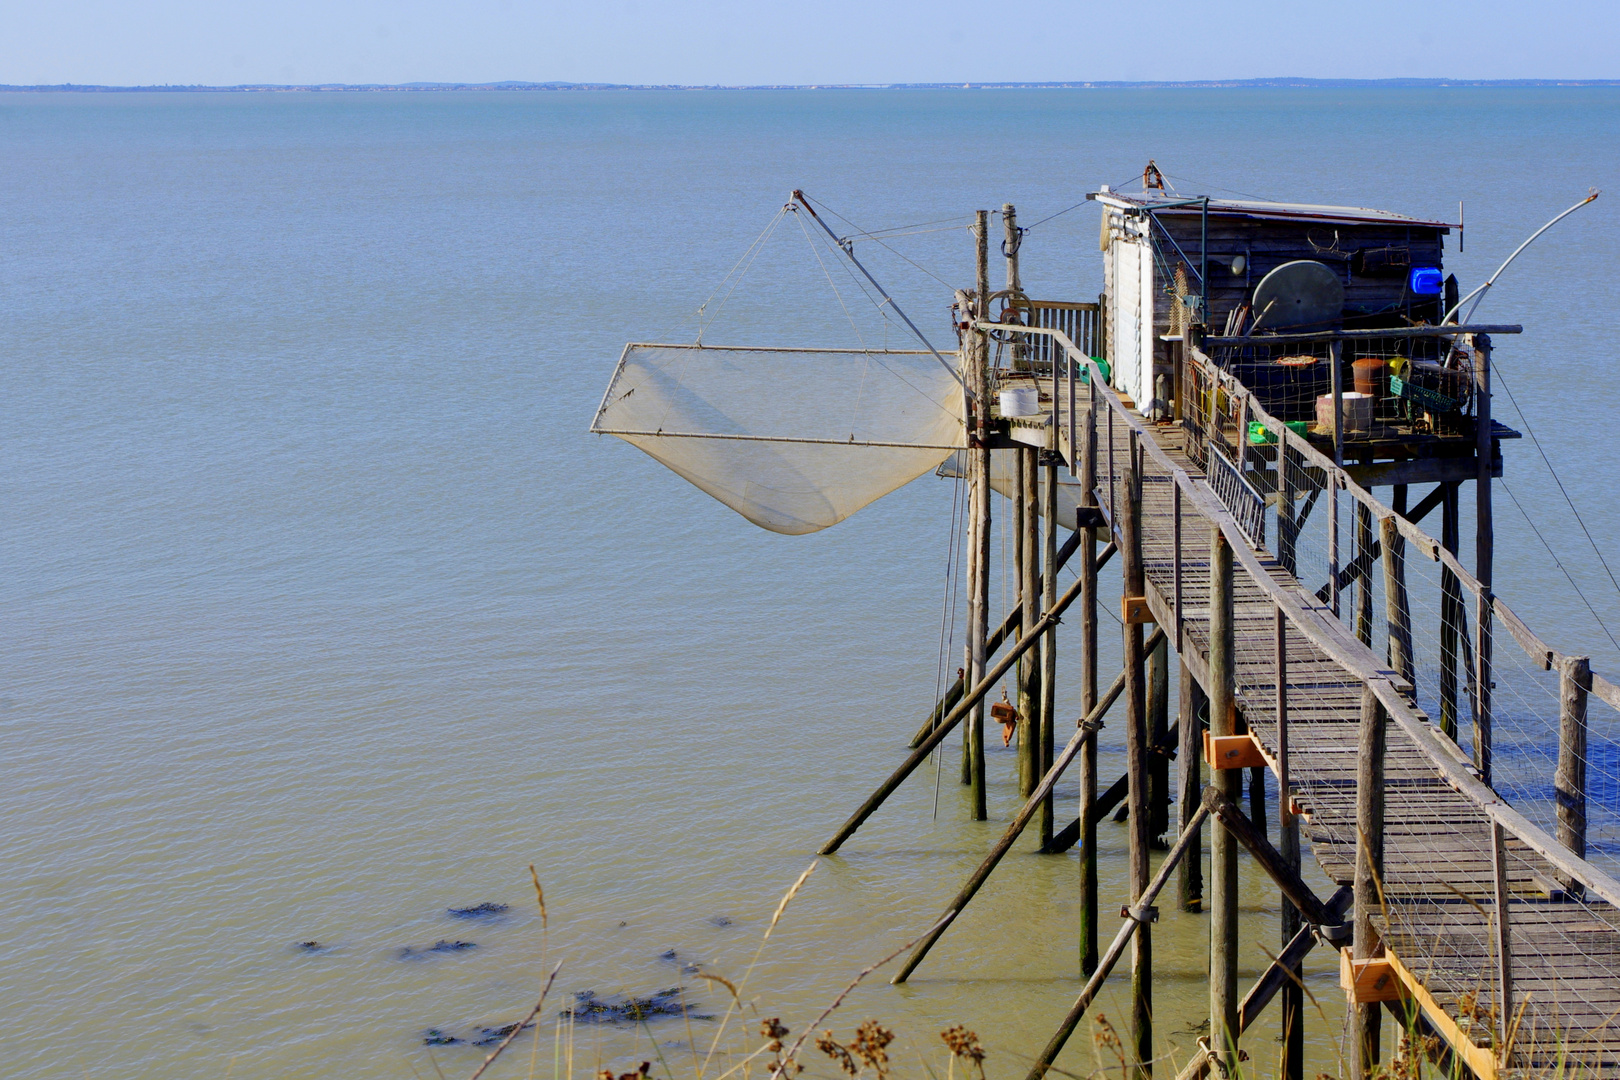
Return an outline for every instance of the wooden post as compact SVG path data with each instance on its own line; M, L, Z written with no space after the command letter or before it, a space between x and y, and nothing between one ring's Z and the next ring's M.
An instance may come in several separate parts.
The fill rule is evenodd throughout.
M1559 754L1554 784L1557 807L1558 841L1579 857L1585 858L1587 826L1587 701L1591 683L1590 660L1586 657L1563 657L1559 663L1560 686L1560 731ZM1578 883L1565 879L1565 888L1572 891L1580 888Z
M1373 688L1363 687L1357 763L1356 809L1357 843L1354 882L1353 960L1365 960L1381 955L1382 949L1372 919L1381 908L1380 890L1383 873L1384 775L1387 715ZM1379 1061L1381 1012L1378 1003L1359 1004L1348 1004L1351 1048L1351 1078L1357 1080L1370 1076Z
M1038 495L1032 491L1036 480L1033 451L1020 445L1011 452L1015 460L1014 507L1012 514L1014 570L1021 610L1021 636L1038 619L1040 591L1035 562L1037 545L1031 541L1031 527L1034 523ZM1038 743L1038 691L1036 684L1039 668L1039 655L1031 652L1017 668L1016 689L1019 794L1026 799L1040 779Z
M1291 806L1290 741L1287 687L1287 620L1281 605L1274 609L1274 643L1276 676L1276 714L1279 802L1279 836L1280 852L1286 865L1297 875L1302 867L1298 823ZM1281 1008L1283 1063L1281 1080L1302 1080L1304 1056L1302 965L1296 963L1291 969L1293 976L1282 988ZM1281 945L1285 951L1300 931L1302 924L1300 912L1285 896L1281 902Z
M1098 764L1095 740L1082 751L1078 816L1080 823L1080 971L1089 976L1095 971L1098 960L1099 939L1098 876L1095 811L1098 789ZM1097 527L1086 526L1081 551L1082 712L1089 714L1098 701L1098 610ZM1088 381L1088 399L1081 451L1081 506L1097 508L1097 428L1099 397L1094 379Z
M1404 560L1405 538L1401 535L1394 515L1380 520L1380 543L1384 568L1386 619L1388 633L1387 658L1389 666L1410 684L1416 680Z
M1355 587L1355 634L1364 645L1370 646L1372 641L1373 577L1370 572L1363 572ZM1355 520L1354 557L1356 563L1370 567L1371 551L1373 540L1372 513L1360 500L1352 500Z
M1179 671L1178 727L1178 831L1185 833L1194 816L1202 788L1202 723L1198 715L1208 701L1184 659L1178 657ZM1188 855L1181 864L1178 882L1178 903L1182 911L1196 912L1201 910L1204 889L1201 838L1195 835Z
M972 651L968 682L976 686L985 671L990 581L991 486L991 451L988 445L989 413L988 337L985 331L974 332L975 372L981 408L977 411L979 444L973 452L976 462L973 480L975 492L974 511L977 530L974 536L976 559L970 598L969 639ZM974 705L968 722L968 777L971 787L973 820L987 820L985 776L985 708L982 700ZM975 226L977 277L975 307L978 320L988 320L988 212L977 211Z
M1458 733L1458 678L1459 628L1463 611L1460 584L1454 572L1443 563L1441 569L1441 601L1439 639L1441 663L1439 684L1440 726L1443 733L1455 743ZM1454 556L1459 550L1459 517L1458 482L1445 483L1442 498L1442 546Z
M1129 885L1131 904L1141 903L1149 882L1150 811L1150 772L1148 758L1148 690L1146 680L1143 624L1126 618L1123 625L1127 704L1126 723ZM1142 495L1141 454L1137 433L1132 429L1128 437L1123 486L1120 496L1120 545L1123 596L1128 599L1145 596L1145 577L1142 559L1141 515ZM1132 1002L1128 1053L1132 1056L1135 1074L1139 1079L1152 1076L1152 967L1151 924L1143 923L1132 941Z
M1212 830L1210 959L1211 1019L1209 1045L1213 1056L1227 1076L1236 1076L1238 1027L1238 844L1228 828L1219 825ZM1224 535L1218 527L1212 530L1210 565L1210 637L1208 666L1210 731L1212 736L1235 734L1235 661L1233 553ZM1234 803L1239 796L1239 770L1212 770L1211 786Z
M1056 1057L1063 1047L1121 955L1128 940L1145 927L1157 916L1152 903L1167 882L1172 871L1188 850L1192 831L1183 833L1160 866L1158 873L1148 885L1139 903L1122 909L1121 914L1125 921L1103 957L1055 1033L1037 1058L1026 1076L1026 1080L1043 1080ZM1195 829L1209 812L1200 804L1193 823Z
M1278 521L1278 556L1285 569L1292 575L1297 577L1297 545L1298 529L1295 516L1296 506L1296 492L1294 471L1288 460L1288 440L1290 433L1285 426L1277 444L1278 501L1277 505Z
M1050 770L1054 759L1056 724L1056 629L1052 628L1043 638L1041 650L1040 748L1042 774ZM1043 608L1049 610L1056 599L1059 552L1056 540L1058 528L1057 510L1058 468L1055 448L1047 458L1043 509L1045 520L1044 545ZM1049 792L1041 804L1039 819L1040 840L1043 847L1051 842L1054 830L1053 797Z
M1491 484L1494 459L1494 447L1490 377L1492 346L1488 334L1473 335L1475 362L1475 401L1477 469L1476 484L1476 557L1475 576L1487 590L1494 584L1492 576L1494 545Z
M1148 760L1150 800L1148 834L1155 845L1162 844L1169 829L1170 788L1169 779L1170 760L1167 754L1161 750L1169 740L1169 683L1168 642L1165 638L1151 649L1147 656L1147 694Z
M1330 387L1333 400L1333 421L1332 430L1335 464L1342 467L1344 463L1344 441L1342 397L1343 393L1342 342L1334 339L1329 345Z
M1492 861L1494 881L1494 945L1498 961L1495 987L1498 1046L1508 1051L1507 1036L1511 1025L1514 1005L1513 996L1510 904L1511 900L1506 864L1505 834L1500 824L1493 819L1491 823ZM1510 1053L1504 1056L1503 1065L1509 1065Z
M1476 690L1478 705L1475 735L1475 764L1484 783L1491 784L1492 732L1491 597L1494 545L1491 480L1494 452L1490 382L1491 343L1488 335L1473 335L1475 363L1476 475L1476 556L1475 575L1482 588L1476 619Z
M1340 557L1339 498L1339 480L1336 474L1326 476L1325 481L1330 499L1328 506L1329 520L1328 553L1328 575L1329 601L1332 612L1336 618L1341 616L1339 577Z

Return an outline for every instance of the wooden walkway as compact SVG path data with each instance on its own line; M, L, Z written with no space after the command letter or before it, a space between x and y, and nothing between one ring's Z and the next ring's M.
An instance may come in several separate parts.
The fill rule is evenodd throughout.
M1494 1007L1499 959L1494 926L1495 877L1491 818L1447 781L1433 759L1393 720L1387 729L1384 879L1385 915L1376 922L1409 994L1430 996L1430 1024L1480 1073L1496 1076ZM1511 836L1507 837L1512 1011L1521 1010L1509 1072L1549 1071L1563 1063L1565 1076L1620 1076L1620 913L1603 900L1584 901L1563 891L1556 868ZM1290 790L1312 851L1329 879L1349 885L1355 864L1357 750L1363 682L1299 633L1291 633L1286 651ZM1246 721L1277 772L1275 603L1239 566L1235 587L1236 697ZM1177 566L1172 479L1149 456L1144 476L1142 533L1149 605L1161 627L1175 628ZM1178 650L1201 684L1208 686L1210 521L1184 504L1179 582L1183 637ZM1124 470L1130 428L1099 423L1098 485L1107 492L1109 461ZM1266 573L1304 607L1320 610L1323 605L1270 552L1252 547ZM1173 424L1149 425L1152 438L1177 466L1196 478L1204 473L1185 452L1185 432ZM1361 654L1369 667L1384 668L1386 662L1344 628L1344 646Z

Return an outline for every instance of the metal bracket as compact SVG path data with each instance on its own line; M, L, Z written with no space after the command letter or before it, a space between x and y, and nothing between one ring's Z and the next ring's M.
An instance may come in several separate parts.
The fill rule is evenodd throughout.
M1107 520L1100 506L1078 506L1076 510L1076 528L1107 528Z
M1038 452L1038 465L1046 467L1062 467L1067 465L1066 459L1058 451L1041 448Z
M1159 918L1159 909L1155 906L1133 908L1129 906L1121 906L1121 918L1132 919L1143 924L1149 924L1156 923Z
M1325 943L1331 946L1336 947L1351 940L1353 936L1353 923L1342 923L1333 925L1320 925L1315 928L1316 936Z

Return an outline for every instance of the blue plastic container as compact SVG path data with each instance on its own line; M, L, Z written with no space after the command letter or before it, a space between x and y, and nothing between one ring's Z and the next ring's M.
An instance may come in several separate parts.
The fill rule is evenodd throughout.
M1435 296L1441 294L1443 287L1441 269L1434 267L1415 267L1410 271L1409 284L1410 291L1414 294L1421 296Z

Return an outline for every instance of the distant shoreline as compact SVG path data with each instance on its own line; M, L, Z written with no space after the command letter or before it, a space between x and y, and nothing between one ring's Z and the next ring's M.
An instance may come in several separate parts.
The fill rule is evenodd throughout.
M771 90L847 90L962 89L981 90L1305 88L1349 89L1364 88L1565 87L1620 87L1620 79L1445 79L1441 78L1321 79L1294 77L1168 81L1083 81L1017 82L681 85L506 81L482 83L324 84L245 84L230 86L186 85L113 86L80 84L0 85L0 93L317 93L492 91Z

